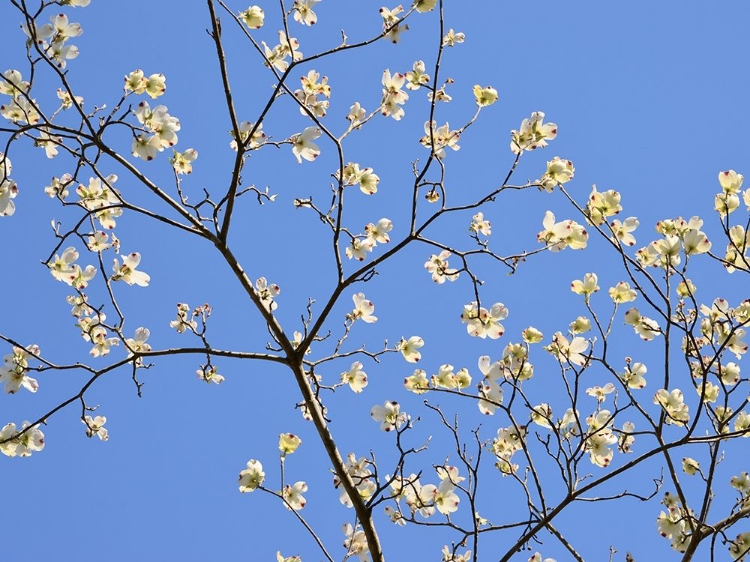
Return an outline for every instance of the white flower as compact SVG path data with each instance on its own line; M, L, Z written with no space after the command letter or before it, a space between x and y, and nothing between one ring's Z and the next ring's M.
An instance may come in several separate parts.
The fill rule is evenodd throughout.
M583 366L587 363L588 359L584 354L588 347L589 342L581 337L575 337L570 342L563 336L561 332L556 332L553 336L553 342L544 349L561 361L567 361L573 365Z
M194 320L190 314L189 306L185 303L177 303L177 319L170 321L170 327L174 328L179 333L184 333L186 330L195 331L198 325L196 320Z
M353 363L348 371L341 373L341 382L348 384L353 392L357 393L361 393L363 389L367 386L368 382L366 373L362 370L363 364L358 361Z
M390 240L388 233L392 230L393 224L391 220L387 218L382 218L376 223L368 223L365 227L365 232L368 239L372 240L373 246L377 243L388 243Z
M258 460L250 460L247 464L247 469L240 472L239 479L239 489L241 493L251 492L261 486L264 480L265 476L262 465Z
M294 19L303 25L310 26L314 25L317 21L317 17L312 9L321 0L294 0L294 5L291 7L294 12Z
M424 346L424 340L418 336L412 336L408 340L401 338L400 342L396 345L396 349L401 352L405 360L412 363L418 362L421 358L421 353L416 350Z
M369 560L369 549L364 531L353 528L351 524L347 523L343 526L343 531L346 537L343 545L347 550L347 554L357 555L360 559L361 562Z
M627 371L620 376L629 388L640 389L646 386L646 381L643 376L647 372L647 368L643 363L637 362L626 366Z
M400 120L404 115L404 111L401 106L408 100L409 95L401 89L404 85L406 79L403 74L397 73L391 75L390 71L386 69L383 74L382 81L383 88L382 92L381 111L384 116L390 116L395 120Z
M373 316L372 313L374 310L374 304L365 297L364 293L358 293L352 296L356 308L347 316L353 321L360 319L367 323L372 323L377 321L377 317Z
M292 137L292 147L293 153L299 163L302 163L302 159L309 161L313 161L320 153L319 147L312 141L321 136L322 132L318 127L307 127L303 132Z
M639 311L635 307L625 312L625 323L633 326L635 333L639 335L644 340L649 341L660 335L661 331L658 324L654 320L640 315Z
M114 274L111 279L114 281L122 280L129 285L137 285L143 287L148 286L150 279L149 275L141 271L136 270L141 260L141 255L135 252L123 257L123 261L122 266L116 257L113 261L113 268Z
M108 441L108 430L103 427L107 420L105 416L97 416L93 418L87 415L82 421L86 426L86 433L89 438L92 438L95 434L102 441Z
M39 355L40 351L38 345L30 345L26 349L14 346L11 354L5 355L3 360L4 364L0 371L0 383L5 383L5 392L9 394L14 394L22 387L33 393L37 392L38 386L37 380L28 376L29 368L28 361Z
M216 366L212 365L206 365L196 371L197 377L207 383L221 384L225 379L224 375L219 374Z
M425 74L425 64L422 60L414 62L412 71L408 71L405 75L406 79L406 88L412 90L417 90L422 86L428 84L430 79L429 75Z
M504 332L504 328L500 321L508 317L508 309L501 303L495 303L489 311L483 307L479 307L475 301L464 306L464 310L461 316L461 321L467 325L467 331L470 335L482 338L490 337L492 339L496 339L502 336Z
M429 260L424 265L425 269L432 274L433 281L439 284L443 284L446 279L452 282L456 280L459 276L459 271L449 269L449 264L447 260L451 256L451 252L447 250L442 250L439 255L432 254Z
M255 293L261 302L268 311L274 311L279 306L273 299L280 294L280 289L278 285L274 284L268 284L268 283L265 277L261 277L256 280Z
M188 174L192 173L192 163L198 158L198 152L194 149L190 148L181 153L175 150L174 149L173 157L169 160L177 174Z
M240 18L250 29L258 29L262 27L264 22L264 10L258 6L253 5L243 12L238 13Z
M4 443L0 444L0 451L7 456L12 457L18 456L23 457L27 457L36 451L41 451L45 445L43 433L35 426L30 429L20 436L17 434L30 427L30 422L24 421L22 425L22 429L18 432L15 423L9 423L0 430L0 441L8 440Z
M469 231L478 234L482 234L485 236L489 236L491 233L491 225L490 221L484 219L484 216L482 212L479 212L472 217L471 223L469 227Z
M683 393L678 389L671 390L671 393L664 389L659 389L655 395L654 400L654 404L659 404L667 415L665 418L666 423L682 426L689 421L688 405L684 404L683 399Z
M292 485L286 485L281 494L286 502L287 509L300 510L305 507L306 501L302 494L308 490L307 484L303 481L299 481Z
M538 148L543 148L547 146L547 140L553 140L557 134L557 125L553 123L549 123L543 124L545 114L542 112L533 112L530 118L523 120L519 131L515 130L511 131L511 141L510 145L511 151L515 154L519 154L524 151L529 151Z
M451 28L443 38L443 46L452 47L459 43L463 43L465 39L465 34L461 32L457 33Z
M411 376L405 377L404 382L405 389L418 395L425 393L430 389L429 382L426 376L426 372L421 369L416 369Z
M371 416L374 421L381 423L381 430L388 432L398 428L407 421L407 415L400 411L400 406L398 402L392 401L386 401L383 406L377 405L372 408L371 412Z

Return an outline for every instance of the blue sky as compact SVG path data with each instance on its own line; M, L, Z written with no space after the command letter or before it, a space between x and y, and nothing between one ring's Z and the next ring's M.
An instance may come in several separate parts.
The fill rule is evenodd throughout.
M740 3L620 3L581 2L564 8L554 2L485 4L445 1L446 27L466 34L466 42L445 51L440 72L454 101L438 105L436 121L458 127L474 114L473 84L494 85L500 97L461 138L461 150L446 156L446 184L452 203L468 202L499 185L513 162L508 133L533 111L544 111L560 132L548 148L524 155L514 177L515 184L538 178L553 155L575 161L576 173L567 190L584 203L592 184L622 192L624 216L639 217L638 248L655 237L652 224L663 218L702 216L710 238L718 240L719 222L712 210L720 170L745 171L750 141L743 133L747 107L746 44L735 23L748 19L750 9ZM27 459L0 459L10 522L19 530L5 548L8 560L70 559L91 552L107 560L273 560L277 549L307 561L323 559L298 523L273 497L237 492L236 477L249 458L262 460L271 489L278 480L277 434L290 431L303 437L303 445L285 464L288 481L308 481L306 516L337 559L343 557L341 525L354 516L337 502L327 461L312 428L293 407L300 397L290 373L273 364L216 360L226 383L209 387L195 378L200 358L179 357L161 360L138 376L145 385L139 400L127 369L103 377L86 397L108 418L110 441L86 440L78 406L70 407L48 420L45 450ZM458 317L473 293L465 275L454 284L434 285L422 265L434 250L416 243L382 266L373 280L345 293L324 328L338 338L354 292L363 291L376 305L377 324L355 323L348 345L374 349L415 334L425 338L421 367L432 375L443 362L467 368L478 382L477 357L486 354L497 360L507 342L520 340L520 330L534 324L548 337L586 310L568 285L590 270L598 273L602 289L593 302L608 312L607 288L623 278L618 258L594 237L586 251L535 255L512 276L502 266L477 259L476 271L484 281L482 300L507 304L506 336L497 341L470 339ZM126 8L94 0L87 9L63 9L85 32L74 40L82 54L68 64L68 79L89 108L118 101L124 76L136 68L167 75L167 94L158 100L182 121L178 149L193 147L201 154L183 185L192 200L225 190L231 171L230 125L223 99L205 2L131 0ZM258 206L250 196L240 199L230 241L249 275L280 284L278 317L287 334L298 328L309 297L322 306L335 283L328 233L313 212L293 208L293 198L310 197L326 205L337 158L321 138L322 155L313 163L297 164L288 145L253 153L242 177L279 195L274 203ZM115 230L124 252L139 251L152 281L148 288L118 286L118 300L127 312L126 333L147 325L154 347L200 344L168 328L178 302L213 306L209 335L213 346L263 352L269 336L259 317L212 245L133 214L124 215ZM28 142L13 145L13 176L19 185L15 216L0 221L7 273L0 282L7 297L0 332L20 342L39 344L44 355L56 363L95 362L69 316L68 287L54 281L42 265L54 244L50 219L72 224L77 210L63 209L43 193L50 177L71 171L71 160L48 159ZM434 438L408 471L426 470L422 482L437 481L429 466L459 459L437 417L401 386L413 366L390 354L379 363L365 362L370 384L360 396L342 388L326 400L341 453L374 451L385 474L394 461L393 436L382 433L368 415L372 405L395 399L420 421L406 437L414 447ZM393 241L404 236L409 213L412 162L426 160L427 152L418 142L430 107L423 92L411 92L401 123L378 116L345 143L347 160L373 167L382 180L376 196L348 192L347 223L356 231L385 215L394 222ZM338 133L346 128L345 114L355 100L369 110L378 107L383 69L405 72L420 58L432 75L440 32L436 13L412 16L398 46L385 41L302 66L291 81L313 68L328 76L333 92L325 124ZM587 559L606 560L610 545L645 561L671 552L654 525L661 508L657 500L575 505L558 525ZM492 245L501 255L535 249L544 211L580 221L562 195L532 191L506 193L483 211L493 226ZM352 42L380 32L379 2L324 0L315 8L320 22L311 29L289 21L305 55L339 44L342 28ZM254 121L271 93L272 76L228 16L222 15L228 63L240 120ZM62 372L39 376L40 392L0 397L1 422L35 419L81 387L82 374ZM378 525L389 560L438 560L441 546L458 538L440 529L394 527L379 514ZM491 454L485 451L478 510L496 524L523 503L520 494L492 468ZM735 304L749 296L743 280L705 259L696 261L692 275L703 303L722 295ZM0 20L1 71L14 67L28 74L19 14L9 5ZM471 444L471 429L482 423L482 437L492 439L501 421L482 417L471 402L444 395L427 396L451 417L458 411L462 437ZM637 357L657 373L663 347L643 343L623 323L619 312L611 354ZM289 99L280 99L266 118L264 132L279 141L310 126ZM555 402L559 376L553 359L536 349L537 379L529 392L540 401ZM728 444L717 487L717 510L732 503L728 478L746 468L738 459L742 444ZM601 495L629 489L646 494L661 464L647 463L631 477L614 481ZM102 171L120 175L117 187L134 202L171 215L114 163ZM469 213L430 228L428 235L468 247ZM167 151L150 163L132 160L159 185L174 190ZM40 71L34 95L44 107L54 108L56 84L49 71ZM266 25L253 36L275 45L280 21L276 3L265 5ZM492 560L516 537L509 533L483 542L480 559ZM554 538L532 548L561 561L568 559ZM320 373L333 383L352 361L342 358ZM127 135L119 131L109 139L123 155L131 152ZM648 408L658 384L656 375L643 396ZM608 382L602 374L587 385ZM471 516L462 505L458 520ZM248 5L229 3L236 12Z

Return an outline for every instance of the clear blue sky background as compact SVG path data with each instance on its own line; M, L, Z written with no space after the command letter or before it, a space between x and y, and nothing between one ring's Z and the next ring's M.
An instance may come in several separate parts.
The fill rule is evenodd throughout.
M461 139L461 150L446 157L448 189L453 203L470 200L500 184L512 162L508 132L537 109L559 125L559 136L547 149L524 156L515 178L518 183L537 178L554 155L575 161L576 175L569 190L584 202L592 184L621 191L625 216L639 217L638 247L651 240L656 219L702 215L710 237L719 230L712 208L719 170L746 172L750 142L744 131L747 108L747 44L737 24L750 18L750 8L740 3L578 2L486 3L445 1L446 27L466 33L466 43L445 51L441 73L456 82L447 89L455 101L438 106L437 120L459 127L473 114L473 84L494 85L501 97ZM228 380L219 387L203 385L194 375L200 358L163 360L141 375L145 397L138 400L127 370L103 377L87 397L108 419L109 443L87 440L75 406L55 416L45 430L47 448L27 459L0 459L6 527L13 530L4 547L4 560L69 560L94 554L105 560L272 560L276 550L311 561L322 558L292 515L269 496L238 494L235 478L250 457L263 461L270 488L278 481L277 437L282 431L299 434L305 443L287 462L287 479L309 482L307 516L335 556L342 556L340 526L354 516L337 502L324 454L311 427L294 408L299 396L289 373L268 364L215 361ZM87 9L63 10L83 25L79 58L69 63L69 79L87 107L117 102L124 75L136 68L167 74L167 94L159 99L182 123L178 148L195 147L201 154L184 188L196 199L204 187L217 196L225 190L233 157L227 132L231 128L222 97L205 2L94 1ZM520 330L534 324L548 337L585 311L568 284L588 271L597 271L603 289L594 301L609 311L605 289L623 278L616 258L594 241L587 251L537 255L513 276L490 262L477 263L486 302L503 301L510 309L504 338L496 342L470 339L459 319L462 305L472 300L468 279L436 287L422 267L433 250L413 245L362 289L375 304L378 324L354 326L350 344L366 343L369 349L416 334L425 338L422 367L431 375L442 362L467 367L478 382L477 358L486 353L497 359L508 341L520 341ZM293 209L293 198L311 196L324 204L336 163L331 146L321 140L322 155L316 162L297 165L288 146L264 149L252 155L243 178L278 195L276 203L259 207L248 197L241 200L230 239L251 277L264 276L281 286L278 315L288 334L297 329L308 296L323 302L334 281L326 230L312 213ZM123 251L143 253L142 269L153 277L150 288L117 286L127 316L126 333L146 325L156 348L198 343L169 329L176 302L213 305L210 338L215 347L262 351L269 337L214 248L131 214L117 221ZM52 176L71 171L63 157L48 162L41 149L17 147L11 156L20 190L15 217L0 220L4 260L2 333L24 343L38 343L53 362L91 361L64 301L68 288L54 281L40 264L54 243L48 222L53 218L71 225L74 215L47 198L42 189ZM435 435L431 448L406 470L425 470L424 482L436 481L429 464L458 460L436 418L400 384L413 368L395 355L365 365L371 384L361 396L343 390L328 399L333 431L343 454L376 452L384 474L393 460L392 438L369 419L370 407L391 398L422 419L409 439L414 446ZM402 123L379 117L349 140L346 156L381 175L380 192L373 198L351 191L348 224L357 231L385 215L395 223L392 239L403 237L408 219L412 162L428 154L418 143L429 108L424 92L411 92ZM329 77L333 92L327 123L335 132L345 129L344 115L355 100L368 109L378 106L382 70L405 72L421 58L431 74L439 35L436 12L412 18L399 46L384 42L300 68L295 76L314 68ZM654 527L660 508L656 500L647 505L632 501L576 507L558 525L588 560L606 560L610 544L642 561L659 559L671 549ZM575 218L560 194L525 192L506 195L484 211L493 224L492 246L501 254L533 249L545 210ZM305 55L338 44L342 28L353 42L380 31L379 2L324 0L316 8L320 22L312 29L289 23ZM226 14L222 15L228 62L240 119L253 121L271 93L272 77ZM34 419L81 387L82 374L50 373L40 378L39 393L0 397L0 422ZM441 546L457 538L441 529L397 528L382 518L379 527L389 560L438 560ZM479 512L499 524L521 499L517 491L492 468L489 453L480 487ZM724 295L734 304L748 296L746 287L704 259L693 276L703 303ZM5 1L0 8L0 68L26 69L19 14ZM431 398L449 413L460 411L463 438L481 421L484 438L492 438L500 420L480 417L474 405L441 395ZM263 126L278 141L309 126L289 100L281 100ZM613 349L651 365L656 375L660 348L645 345L623 326ZM555 363L538 349L535 397L553 403ZM659 466L652 464L602 493L631 489L646 494ZM468 214L428 233L468 246ZM121 175L116 187L142 205L156 203L115 165L102 171ZM137 162L148 175L169 190L171 173L165 152L154 163ZM732 445L717 490L726 508L729 476L745 469ZM279 6L266 3L266 26L254 36L275 45ZM46 108L54 107L56 84L42 72L35 95ZM325 327L338 336L345 313L351 309L349 290ZM480 558L489 561L515 534L488 540ZM552 538L533 548L560 561L568 559ZM352 361L340 360L321 373L333 383ZM122 153L129 153L129 143L124 133L111 138ZM658 387L655 376L643 395L647 404ZM229 2L236 12L248 5Z

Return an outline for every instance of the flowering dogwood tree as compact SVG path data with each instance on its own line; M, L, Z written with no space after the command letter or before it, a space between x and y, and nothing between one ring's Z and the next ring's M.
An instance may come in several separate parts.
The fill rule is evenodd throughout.
M750 478L742 448L750 434L749 383L742 370L750 312L750 293L732 289L729 281L750 274L750 192L738 170L719 170L705 218L665 215L654 226L640 223L636 198L625 190L575 187L574 154L554 155L559 126L533 106L502 134L484 124L487 113L499 110L504 84L457 84L444 63L469 38L452 26L440 0L366 10L370 23L349 36L297 39L328 16L350 26L318 0L239 6L225 0L207 0L201 13L215 61L214 76L194 76L185 60L163 69L144 59L125 71L123 81L88 90L78 15L85 11L94 22L101 2L6 0L4 14L20 24L18 65L0 71L0 211L5 231L28 237L31 226L17 222L27 206L49 213L41 270L61 306L27 322L48 325L56 314L73 318L29 340L16 334L25 320L7 316L0 325L6 352L0 374L7 405L27 393L20 417L1 420L0 449L8 463L43 457L76 416L78 436L117 443L106 381L124 379L144 402L163 365L178 365L206 393L218 392L257 369L276 369L232 392L262 395L279 417L255 415L251 430L259 444L237 443L239 486L247 512L262 513L258 495L284 507L274 537L277 560L398 560L410 532L432 547L420 559L451 561L585 559L631 559L638 545L603 537L610 550L580 540L570 521L591 522L605 510L611 526L629 526L634 512L670 545L676 559L744 559L750 550ZM567 298L544 304L556 314L510 324L526 267L590 251L595 258L574 279L549 273L544 285L571 288ZM169 108L173 72L195 82L214 81L221 96L193 107L220 120L224 136L187 130L201 121ZM451 177L451 159L471 137L490 140L495 155L493 185ZM355 59L388 42L398 44L410 27L429 30L408 65L385 63L375 77L362 75ZM396 181L386 135L409 135L419 151ZM502 215L525 197L534 202L534 229L509 233ZM402 297L408 285L443 291L423 309ZM187 301L182 283L206 279L199 305ZM160 282L170 314L143 295ZM459 327L454 345L431 345L430 338ZM8 265L29 257L21 244L6 248ZM237 317L221 310L222 291L232 291ZM6 292L18 288L19 276L6 264ZM245 99L247 65L253 67L252 99ZM73 336L65 349L57 349L57 332ZM53 162L53 178L34 175ZM317 452L298 463L305 448ZM518 177L525 164L532 179Z

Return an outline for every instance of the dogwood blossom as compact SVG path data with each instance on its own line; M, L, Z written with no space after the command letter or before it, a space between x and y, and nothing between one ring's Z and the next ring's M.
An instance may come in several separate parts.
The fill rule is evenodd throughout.
M572 161L560 159L557 155L552 160L547 162L547 168L544 175L538 181L540 188L548 192L552 192L555 186L564 184L570 181L574 176L575 169Z
M57 147L62 144L62 137L52 135L46 130L39 130L40 137L34 141L35 146L43 148L48 159L54 158L58 153Z
M398 121L404 116L405 112L401 106L409 99L409 95L401 89L404 85L406 78L403 74L397 73L391 74L389 68L383 72L382 83L383 87L381 105L381 113L385 116L389 116Z
M23 435L19 435L20 432L27 429L31 425L29 421L24 421L21 430L18 432L16 425L12 422L5 425L0 432L0 441L8 440L4 443L0 443L0 452L10 457L28 457L34 452L41 451L45 445L43 432L35 426L28 430Z
M381 430L388 432L400 428L408 419L406 414L400 411L400 406L398 402L392 401L385 401L384 406L376 405L371 410L371 416L374 421L381 423Z
M164 75L160 73L150 75L147 79L140 68L125 76L125 84L124 89L126 94L132 92L138 94L146 93L150 98L155 99L164 94L166 90L166 79Z
M358 293L352 296L355 306L354 310L347 315L353 321L360 319L367 323L372 323L377 321L377 317L373 316L372 313L374 310L374 304L365 297L364 293Z
M640 389L646 387L646 381L644 376L647 371L647 367L643 364L639 362L631 364L627 364L625 373L620 374L622 379L630 388L635 389Z
M380 218L377 223L368 223L365 227L365 231L367 238L373 241L373 246L377 243L388 243L390 240L388 233L392 230L393 224L391 220L387 218Z
M588 347L589 342L581 337L575 337L570 342L565 338L561 332L556 332L553 336L552 343L544 348L547 351L554 356L560 361L566 361L574 365L583 366L588 362L588 358L584 354Z
M498 383L490 379L486 379L478 384L478 393L481 398L477 403L478 408L481 413L485 415L494 415L497 408L503 402L503 390Z
M632 308L625 312L625 323L633 326L635 333L639 335L644 341L650 341L661 334L660 328L657 322L651 319L641 315L639 311L635 308Z
M292 137L292 150L295 157L300 165L303 159L309 161L313 161L320 154L320 150L317 144L311 142L321 136L322 132L318 127L311 126L306 128L303 132Z
M456 45L464 42L465 38L465 34L461 32L456 32L451 28L446 34L443 39L442 44L447 47L452 47Z
M486 107L495 103L498 99L498 93L496 89L490 86L482 87L479 85L474 85L473 88L476 104L480 107Z
M582 249L587 246L588 234L584 228L574 221L570 220L555 222L555 216L551 211L546 211L543 221L544 230L537 233L537 239L540 243L544 243L550 251L555 252L562 250L569 247L573 250Z
M28 93L30 86L29 82L22 79L22 74L17 70L13 69L9 69L0 74L0 94L8 95L14 98L23 94Z
M345 248L345 253L348 259L355 259L362 262L366 257L367 253L372 251L375 245L374 239L368 238L361 239L357 238L352 238L351 245Z
M600 467L605 467L609 465L613 457L613 451L607 447L618 442L617 438L611 431L612 415L610 411L606 410L602 410L597 413L588 416L586 420L587 424L586 432L588 435L585 442L585 449L590 455L590 459L592 463Z
M247 464L247 468L239 473L239 491L243 493L247 492L251 492L261 486L264 480L265 476L262 465L258 460L250 460Z
M623 453L631 453L635 438L632 434L635 430L635 425L631 422L625 422L622 426L618 440L618 449Z
M253 150L261 146L265 141L266 136L262 129L263 123L257 124L247 121L243 121L238 126L240 141L246 149ZM234 151L238 151L238 144L236 139L234 139L230 142L230 146ZM230 131L230 135L234 136L234 131Z
M634 301L637 297L636 291L630 287L629 283L622 281L617 283L614 287L609 288L608 292L612 301L616 304L620 304Z
M615 239L619 240L623 244L627 246L631 246L635 245L636 241L635 237L631 234L639 225L638 219L634 217L628 217L623 223L617 219L613 220L611 224L612 231Z
M275 310L279 306L273 299L280 294L280 287L275 284L268 284L268 283L265 277L261 277L256 280L255 289L255 293L265 308L271 312Z
M400 341L396 345L396 349L401 352L404 358L407 362L416 363L421 359L421 354L418 349L424 346L424 340L418 336L411 336L408 341L402 337Z
M491 225L490 221L484 219L484 215L481 211L472 217L471 223L469 227L469 232L476 234L481 234L485 236L491 236Z
M111 347L119 345L119 340L115 337L108 337L108 331L104 326L98 325L91 328L89 334L93 347L89 352L92 357L102 357L109 354Z
M734 560L744 560L745 555L750 554L750 532L745 532L737 535L737 537L731 541L729 548L729 552Z
M359 102L355 102L350 108L349 112L347 113L346 118L348 120L352 123L352 128L359 128L363 119L365 118L366 112L364 108L362 108Z
M437 0L415 0L414 6L417 12L423 13L428 12L433 10L437 4Z
M346 471L350 475L359 495L363 500L368 501L377 490L377 486L373 478L374 474L370 469L372 462L363 457L357 458L354 453L350 453L347 457L345 464ZM348 508L354 507L351 499L343 486L339 477L335 474L334 479L334 487L340 490L339 501Z
M314 25L317 21L317 16L312 9L321 1L319 0L295 0L292 9L294 12L294 19L303 25L310 26Z
M497 437L493 440L491 448L497 459L496 466L504 476L515 473L519 466L511 462L512 457L515 453L523 448L523 444L527 431L525 426L518 426L512 425L506 428L500 428L497 432Z
M114 258L113 263L113 268L114 274L111 279L114 281L122 280L129 285L137 285L143 287L148 286L150 280L150 276L144 272L136 270L141 260L141 256L137 251L122 257L124 258L121 266L118 258Z
M420 60L414 62L412 70L405 73L406 81L405 85L407 89L416 90L429 83L430 77L425 72L425 63Z
M293 434L289 433L282 433L279 437L279 449L283 455L291 454L295 452L302 442L302 440L297 436Z
M30 345L25 349L17 346L13 346L12 353L5 355L3 359L4 364L0 371L0 384L5 383L5 392L8 394L14 394L22 387L33 393L37 392L38 388L38 383L35 379L28 376L29 368L28 361L39 355L40 351L38 345Z
M425 502L431 502L441 514L448 515L457 511L460 501L459 497L455 492L456 486L448 479L443 479L438 486L430 484L423 486L420 492L420 498Z
M592 328L591 320L584 316L578 316L574 321L569 324L569 329L572 334L581 334L590 331Z
M195 331L198 325L196 320L191 316L190 312L189 305L185 303L177 303L177 319L170 321L170 327L175 329L180 334L185 332L185 330Z
M218 368L214 365L206 365L201 368L196 370L196 374L198 378L202 380L208 384L213 383L218 385L225 381L225 377L218 373Z
M418 395L428 392L430 386L429 381L426 376L426 372L421 369L415 369L412 375L404 378L404 385L405 389Z
M403 7L400 5L392 9L381 7L379 11L381 16L383 19L383 31L386 37L391 40L394 44L399 42L400 37L400 33L408 29L408 25L399 23L399 16L403 11Z
M356 530L351 524L347 523L343 526L343 531L346 537L343 545L347 550L347 555L357 555L360 559L361 562L365 562L369 560L369 548L364 531L358 528Z
M496 340L504 334L504 328L500 321L508 317L508 310L503 303L496 303L491 307L489 311L483 307L479 307L475 301L464 306L464 309L461 316L462 323L467 324L467 331L469 335L479 337L483 339L489 337Z
M173 157L169 160L177 174L188 174L192 173L192 163L198 158L198 152L194 149L190 148L181 153L174 149Z
M249 29L258 29L262 27L264 23L264 10L258 6L252 5L244 11L239 13L240 18Z
M299 481L292 485L286 485L282 492L282 496L286 502L285 505L288 509L292 509L296 511L303 509L306 504L306 499L301 495L308 490L307 484L303 481Z
M522 337L525 342L531 344L538 343L543 340L543 333L534 327L530 326L522 331Z
M679 389L675 389L669 392L665 389L659 389L655 395L654 399L654 403L660 405L666 414L665 419L666 423L681 426L688 422L689 418L688 405L683 402L683 394Z
M444 125L437 127L435 121L429 121L424 124L425 135L419 140L423 146L432 150L435 157L441 159L445 157L445 148L449 148L457 152L461 147L457 144L460 139L460 131L456 130L451 130L447 121Z
M25 97L18 96L10 100L10 103L0 105L0 115L13 122L19 124L26 123L30 125L36 125L41 117L36 108L37 107L35 98L30 100Z
M151 334L148 328L144 328L136 328L135 333L135 337L126 339L125 342L128 348L128 352L131 356L134 353L148 353L151 349L151 344L145 342Z
M367 386L368 382L366 373L362 370L363 364L358 361L353 363L348 371L341 373L341 382L348 384L352 391L356 393L361 393L363 389Z
M519 154L523 152L546 147L548 140L553 140L557 135L557 125L553 123L543 123L545 113L537 111L531 114L531 117L523 120L519 130L512 130L510 147L513 154Z
M598 385L586 389L586 394L595 398L600 403L605 401L607 395L615 391L615 387L613 383L609 382L603 387Z
M596 185L592 185L592 189L587 204L587 214L589 219L594 225L602 225L608 217L619 213L622 209L620 203L621 197L620 193L614 190L609 190L602 192L598 191Z
M446 279L452 282L456 280L459 276L459 271L449 269L449 264L447 260L451 255L451 252L447 250L442 250L439 255L432 254L429 260L424 265L425 269L432 274L433 281L439 284L443 284Z
M591 295L599 290L598 281L598 276L594 273L585 273L583 281L579 280L574 280L571 284L571 291L577 294L584 295L587 303Z
M52 261L47 264L53 277L59 281L62 281L71 286L76 276L76 269L78 266L73 263L78 259L79 255L75 248L71 246L65 249L61 256L55 255Z
M699 462L692 458L688 457L684 457L682 460L682 468L685 473L691 476L695 474L700 471L700 466Z
M103 427L107 420L106 416L97 416L93 418L87 415L81 420L86 426L86 433L89 438L91 438L96 435L101 441L107 441L109 437L107 429Z
M471 377L466 368L461 368L458 372L454 372L454 365L444 364L439 367L437 374L432 377L431 382L434 387L443 388L454 390L461 390L468 387L471 383Z

